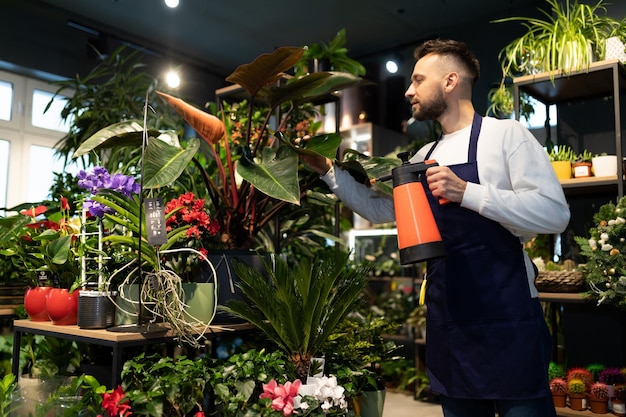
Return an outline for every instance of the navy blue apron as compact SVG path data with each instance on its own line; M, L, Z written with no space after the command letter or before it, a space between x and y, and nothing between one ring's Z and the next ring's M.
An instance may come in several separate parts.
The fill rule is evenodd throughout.
M499 224L455 203L440 204L423 183L447 252L446 257L429 261L427 265L427 334L426 361L431 387L436 392L455 398L510 399L537 398L549 395L546 376L550 345L543 349L536 339L549 338L538 300L531 298L522 249L520 240ZM467 163L449 166L451 170L464 181L479 183L476 154L482 119L476 112L472 126ZM426 157L428 160L437 143L435 143Z

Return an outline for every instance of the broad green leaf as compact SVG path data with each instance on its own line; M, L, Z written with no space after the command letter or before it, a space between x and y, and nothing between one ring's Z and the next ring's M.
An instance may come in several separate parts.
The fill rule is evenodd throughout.
M63 264L67 261L69 254L72 240L72 236L62 236L60 238L50 242L46 247L47 254L51 259L53 264Z
M303 146L297 147L287 140L283 139L281 135L277 135L281 142L287 145L293 149L299 154L310 155L321 155L331 159L335 159L337 155L337 151L342 141L342 137L338 134L331 133L329 134L318 135L304 142Z
M300 205L300 192L298 180L298 157L296 152L291 148L287 146L280 146L276 152L272 149L268 147L264 148L261 161L241 163L241 159L237 164L237 173L259 190L267 195L277 199Z
M200 148L200 141L196 139L189 140L186 148L171 146L160 140L151 137L146 148L144 163L144 179L143 186L146 188L156 188L168 185L178 178Z
M80 145L71 158L76 158L97 149L108 148L123 146L141 146L143 135L143 123L137 120L126 120L128 121L119 122L102 129L97 132ZM147 133L151 136L158 136L161 132L150 128Z
M277 82L283 75L283 73L293 67L300 59L304 51L301 47L281 47L269 54L263 54L259 56L251 63L240 65L231 75L226 78L226 81L238 84L247 91L252 98L265 86Z

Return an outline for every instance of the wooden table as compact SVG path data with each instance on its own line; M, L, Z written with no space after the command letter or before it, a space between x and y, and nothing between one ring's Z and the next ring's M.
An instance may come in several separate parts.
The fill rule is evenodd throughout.
M22 334L36 334L112 348L112 358L110 388L115 388L120 382L120 377L123 364L123 350L128 347L173 342L176 336L165 324L156 324L149 327L145 326L129 327L128 331L112 331L105 329L82 329L75 325L55 325L48 321L42 322L27 320L14 320L12 373L19 378L19 358ZM242 324L232 324L220 326L210 326L205 336L210 337L215 334L224 332L249 330L254 327L247 323Z

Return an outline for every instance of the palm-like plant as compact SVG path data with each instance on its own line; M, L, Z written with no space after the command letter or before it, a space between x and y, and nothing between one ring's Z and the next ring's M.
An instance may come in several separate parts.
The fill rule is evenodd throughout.
M348 268L349 254L334 248L319 251L314 258L305 258L293 266L285 260L277 258L273 267L269 261L265 261L265 273L235 259L233 263L236 275L240 278L239 286L249 301L233 300L227 303L226 310L242 318L256 326L271 340L287 353L289 360L295 365L297 377L306 380L311 360L321 349L342 319L353 309L366 282L367 271L365 267Z

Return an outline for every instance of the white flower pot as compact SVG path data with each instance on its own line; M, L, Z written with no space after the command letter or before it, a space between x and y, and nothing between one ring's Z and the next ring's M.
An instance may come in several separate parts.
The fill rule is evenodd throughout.
M592 158L592 164L595 177L615 177L617 174L617 155L604 155Z

